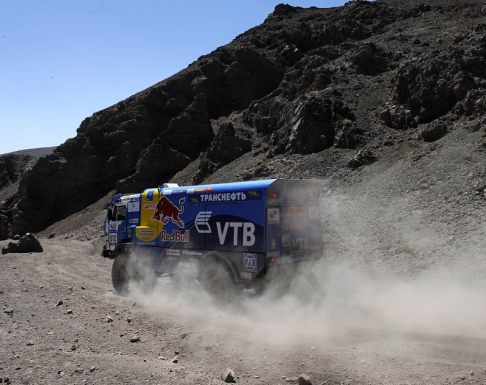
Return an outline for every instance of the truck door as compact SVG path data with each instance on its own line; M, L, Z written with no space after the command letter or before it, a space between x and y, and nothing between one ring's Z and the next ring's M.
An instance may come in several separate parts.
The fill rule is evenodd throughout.
M125 203L118 203L114 206L114 210L113 214L117 228L117 239L116 243L126 242L128 237L127 234L127 208Z

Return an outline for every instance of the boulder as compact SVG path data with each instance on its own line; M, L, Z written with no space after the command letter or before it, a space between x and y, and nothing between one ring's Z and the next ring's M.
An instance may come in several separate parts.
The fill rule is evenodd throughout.
M223 381L227 383L234 383L236 382L235 378L235 374L233 370L228 368L223 372L222 377Z
M356 169L364 165L367 165L373 163L377 159L373 152L372 151L367 149L359 150L355 157L348 162L348 166L352 169Z
M28 233L23 236L21 236L18 242L10 242L7 246L2 249L2 254L11 253L22 253L39 252L43 252L43 249L38 239L31 233Z
M311 380L309 376L305 374L302 374L298 376L298 385L312 385L312 384Z
M441 138L447 134L448 130L446 125L442 122L434 122L430 124L423 128L418 137L422 139L426 142L432 142L437 140Z
M130 338L130 342L134 343L142 341L141 340L141 339L139 335L134 335Z

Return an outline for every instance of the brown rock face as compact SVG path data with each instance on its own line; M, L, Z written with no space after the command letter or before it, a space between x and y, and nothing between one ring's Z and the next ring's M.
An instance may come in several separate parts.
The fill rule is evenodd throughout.
M50 155L39 160L32 170L22 177L17 195L0 207L0 229L11 228L12 233L36 231L87 206L115 188L120 192L139 191L167 180L184 169L186 182L200 182L251 151L270 159L281 154L303 156L323 151L332 151L336 159L350 149L365 150L370 146L378 159L385 134L393 138L396 129L417 131L415 136L427 141L438 140L449 132L450 122L463 118L478 119L486 112L486 31L481 2L438 1L404 2L391 0L383 2L354 1L334 9L300 8L280 4L263 24L240 35L232 42L199 59L183 71L84 120L78 129L76 137L68 140ZM247 168L239 171L241 175L266 177L270 170L263 164L258 165L259 173L246 171L256 169L249 155Z

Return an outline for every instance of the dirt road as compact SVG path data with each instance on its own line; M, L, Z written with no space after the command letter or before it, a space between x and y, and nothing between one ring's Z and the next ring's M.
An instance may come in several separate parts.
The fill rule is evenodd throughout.
M335 324L331 329L324 318L314 317L304 309L282 302L288 311L284 317L277 306L266 313L250 316L246 313L257 308L259 299L248 299L231 308L221 309L181 298L187 294L162 284L154 295L121 297L113 292L110 282L110 261L99 257L92 243L70 240L42 239L46 251L40 254L7 254L0 258L0 378L9 377L12 384L141 384L222 384L221 375L226 368L234 369L239 384L283 384L295 382L298 375L304 372L310 376L313 384L429 384L486 383L486 340L476 337L398 332L373 324L359 329L354 323L347 326L341 317L343 334Z

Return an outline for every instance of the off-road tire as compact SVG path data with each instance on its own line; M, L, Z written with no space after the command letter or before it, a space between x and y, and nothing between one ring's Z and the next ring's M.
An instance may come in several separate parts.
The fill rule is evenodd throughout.
M199 280L201 285L212 298L223 303L228 303L234 300L237 293L237 289L230 269L223 261L211 260L201 265L201 271Z
M128 274L128 255L124 252L118 253L114 257L111 274L113 287L117 293L122 294L127 294L128 290L128 284L130 278Z
M122 295L126 295L128 292L128 286L130 281L136 282L143 291L150 291L155 287L157 280L154 272L137 263L136 259L130 259L128 252L126 250L115 252L112 268L112 283L116 292Z

